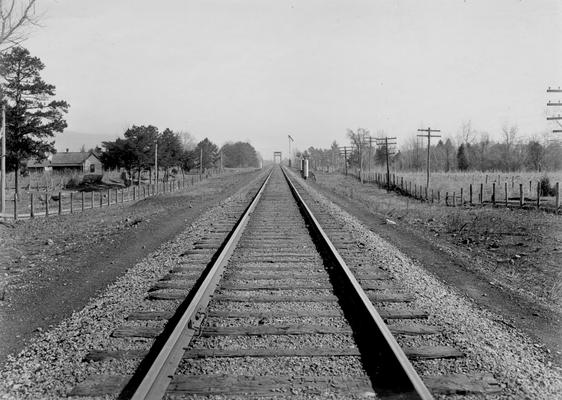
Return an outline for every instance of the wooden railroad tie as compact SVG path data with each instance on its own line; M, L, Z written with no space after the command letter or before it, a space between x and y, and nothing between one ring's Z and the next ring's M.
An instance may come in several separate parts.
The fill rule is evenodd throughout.
M253 336L276 335L303 335L326 334L344 334L348 335L354 332L348 327L336 327L320 325L305 325L260 325L229 327L205 327L200 330L200 335L204 337L221 336ZM111 336L117 338L139 337L148 338L157 338L161 333L164 328L158 327L132 326L123 326L116 329L112 332ZM412 335L433 335L441 332L439 329L429 326L417 324L397 324L389 326L390 331L395 334Z
M372 391L371 382L366 377L301 377L297 376L285 377L254 376L212 375L199 376L189 375L182 376L173 376L171 390L179 394L229 394L236 390L241 394L250 394L279 395L279 387L285 388L292 387L300 389L301 385L310 389L322 392L328 381L331 388L338 387L338 382L347 382L343 389L345 394L356 392L356 387L361 394ZM438 376L427 376L421 377L433 394L488 394L500 392L501 387L491 374L481 373L473 374L454 374ZM99 374L90 376L70 391L69 396L85 396L96 397L115 394L121 392L132 376ZM271 382L276 382L280 386L273 386Z

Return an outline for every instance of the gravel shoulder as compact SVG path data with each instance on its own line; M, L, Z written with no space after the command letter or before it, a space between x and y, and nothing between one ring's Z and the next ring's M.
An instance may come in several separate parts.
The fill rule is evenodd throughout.
M175 237L201 215L231 195L258 175L260 171L247 171L242 173L216 176L190 187L184 192L162 195L108 208L89 210L83 213L0 224L0 364L6 361L8 355L19 352L28 342L86 305L89 299L95 296L163 243Z

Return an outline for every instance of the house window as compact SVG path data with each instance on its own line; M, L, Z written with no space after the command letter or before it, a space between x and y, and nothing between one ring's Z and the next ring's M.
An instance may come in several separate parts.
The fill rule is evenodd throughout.
M90 173L95 173L96 168L95 165L96 164L90 164Z

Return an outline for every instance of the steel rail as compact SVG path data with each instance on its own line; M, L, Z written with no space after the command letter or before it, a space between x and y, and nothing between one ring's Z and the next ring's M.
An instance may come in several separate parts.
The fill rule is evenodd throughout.
M188 345L196 330L193 326L200 322L198 313L204 309L217 285L223 270L236 246L242 233L247 225L249 217L258 203L273 171L272 168L256 195L240 219L235 228L198 289L154 361L131 397L132 400L146 400L161 399L170 383L174 372L182 359L184 347Z
M313 229L317 232L325 246L336 263L346 280L348 285L353 289L352 293L357 298L371 320L366 322L374 324L383 338L387 353L393 358L392 362L399 366L398 372L403 372L403 376L398 378L403 380L411 386L415 393L408 393L408 398L416 398L426 400L433 399L432 395L419 376L403 351L364 291L352 272L338 252L312 212L299 193L283 167L282 169L285 177L295 197L312 224Z

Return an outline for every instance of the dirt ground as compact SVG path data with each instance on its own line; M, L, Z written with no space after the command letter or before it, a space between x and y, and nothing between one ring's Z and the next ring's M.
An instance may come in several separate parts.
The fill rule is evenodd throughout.
M82 213L23 221L0 223L0 364L10 354L18 351L36 334L56 324L75 310L81 309L89 299L115 280L138 261L183 230L202 213L231 195L258 175L260 171L250 171L241 173L216 176L190 187L187 191L147 198L140 201L107 208L88 210Z
M410 257L415 259L444 282L454 287L481 307L491 310L498 315L498 320L511 327L517 327L537 339L537 346L544 346L556 363L562 365L562 273L560 260L562 253L562 217L550 213L490 207L480 208L461 207L449 208L424 203L389 193L372 185L362 185L354 178L315 171L316 181L308 181L331 200L358 218L373 231L389 241Z

